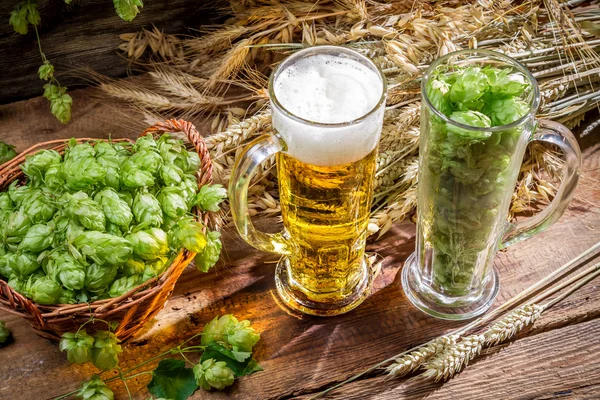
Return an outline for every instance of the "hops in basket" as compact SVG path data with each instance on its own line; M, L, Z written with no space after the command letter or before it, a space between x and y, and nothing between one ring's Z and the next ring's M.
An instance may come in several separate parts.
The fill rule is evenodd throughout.
M182 141L165 135L156 140L149 135L140 138L133 144L121 142L103 142L79 144L71 140L63 156L54 150L42 150L27 158L21 167L27 178L23 185L14 181L6 192L0 193L0 276L15 290L39 304L70 304L120 296L165 271L183 247L197 254L197 267L205 272L217 262L221 247L218 233L207 231L191 212L195 206L204 211L215 211L227 193L220 185L198 187L195 175L202 164L197 153L187 151Z

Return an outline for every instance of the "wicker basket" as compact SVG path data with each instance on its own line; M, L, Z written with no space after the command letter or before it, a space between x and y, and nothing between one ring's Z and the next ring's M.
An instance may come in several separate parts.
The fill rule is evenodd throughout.
M183 250L174 260L171 266L159 276L148 281L119 297L87 303L67 305L39 305L15 291L4 281L0 279L0 309L25 318L39 335L55 341L60 340L62 334L76 330L92 317L119 324L114 333L122 340L126 340L137 332L162 309L172 293L176 281L196 254ZM157 137L166 132L180 138L180 133L187 137L187 146L195 148L201 158L201 168L197 175L198 185L202 186L212 181L212 165L208 151L202 137L191 123L181 120L169 120L157 124L145 130L142 135L150 133ZM0 167L0 191L5 190L14 180L25 179L20 167L25 160L25 156L32 154L41 149L52 149L64 154L66 144L64 140L58 140L38 144L22 152L19 156ZM90 333L107 328L105 323L97 321L86 325L86 330ZM209 220L208 214L200 215L197 209L198 219L207 224ZM78 142L97 141L98 139L77 139ZM115 139L114 142L131 141L127 139Z

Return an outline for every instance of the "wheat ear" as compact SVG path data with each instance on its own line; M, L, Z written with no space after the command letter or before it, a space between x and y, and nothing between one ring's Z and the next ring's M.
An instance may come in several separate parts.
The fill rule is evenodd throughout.
M448 347L454 345L459 338L459 335L446 335L437 338L427 343L408 354L394 360L386 369L388 374L388 378L396 377L400 377L416 370L425 362Z
M448 379L461 370L475 357L479 354L485 342L485 336L481 335L470 335L463 338L453 345L448 346L424 366L425 372L421 375L427 379L434 379L436 382L443 379Z

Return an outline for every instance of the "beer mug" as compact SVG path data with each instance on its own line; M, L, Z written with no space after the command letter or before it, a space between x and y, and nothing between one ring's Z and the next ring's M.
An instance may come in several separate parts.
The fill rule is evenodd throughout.
M276 288L282 300L291 308L309 314L323 316L337 315L355 308L369 295L373 274L365 255L366 236L372 198L377 151L382 127L386 96L386 79L371 60L347 48L331 46L318 46L299 51L283 61L271 74L269 86L273 133L258 138L247 146L235 164L229 186L229 196L233 220L242 238L255 248L283 255L276 269ZM263 162L276 155L281 210L284 229L281 233L269 234L256 230L250 219L247 201L249 184Z
M421 88L422 93L420 151L417 208L418 217L416 250L405 263L402 275L402 284L407 297L416 307L429 314L443 319L467 319L483 313L490 307L498 292L499 282L493 263L497 250L535 235L555 222L563 213L571 199L578 180L581 156L575 137L567 128L555 122L535 119L541 99L537 81L524 66L507 56L489 51L465 50L446 55L432 63L422 79ZM549 206L534 216L511 224L507 219L510 203L527 145L532 141L549 143L560 148L565 155L565 167L561 185ZM447 103L439 97L440 90L452 96L452 79L457 79L455 73L471 66L471 88L464 77L453 97L479 102L473 93L479 81L492 87L482 98L485 104L475 102L496 120L493 127L477 127L458 118L466 111L451 112ZM474 117L489 118L475 112Z

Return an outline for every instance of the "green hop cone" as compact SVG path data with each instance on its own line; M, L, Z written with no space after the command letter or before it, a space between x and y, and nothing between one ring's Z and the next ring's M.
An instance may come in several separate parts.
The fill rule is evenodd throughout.
M135 258L131 258L119 266L120 272L126 276L131 276L138 275L143 273L146 266L144 261Z
M15 253L11 253L7 252L7 253L0 255L0 277L4 277L4 278L9 280L13 276L17 277L11 266L13 255Z
M13 272L17 276L24 279L28 277L40 268L40 265L37 261L37 257L35 254L23 252L19 252L11 256L9 262Z
M451 102L455 104L467 104L475 102L483 96L488 88L487 77L479 67L467 67L461 74L457 75L455 82L452 84L448 95Z
M148 150L153 150L157 148L157 144L152 135L153 134L149 134L142 136L137 139L135 145L134 144L135 151Z
M118 297L128 292L133 289L137 286L143 282L140 281L141 275L132 275L130 276L125 276L118 279L114 281L110 287L109 293L110 297Z
M140 165L136 164L130 160L126 160L121 167L121 184L126 187L133 188L154 186L154 178L151 172L143 169Z
M481 71L486 75L488 81L490 93L494 96L503 97L514 97L519 96L530 86L523 74L519 72L515 73L510 73L513 71L509 69L485 68Z
M260 339L260 335L250 326L250 321L246 320L243 320L234 325L230 326L227 332L227 341L232 347L234 351L241 352L251 352L253 347L258 341Z
M176 165L172 164L164 164L160 169L160 175L165 185L169 186L173 185L177 185L182 182L182 178L184 174L183 170Z
M196 178L192 175L185 175L183 178L181 183L177 186L180 190L181 195L190 209L193 205L193 202L198 191L198 184Z
M96 156L96 152L95 148L91 145L87 143L83 143L79 144L73 137L69 142L69 146L65 152L65 160L75 160L92 158Z
M212 358L206 360L200 364L195 365L193 369L197 384L205 390L211 390L211 388L218 390L222 390L227 387L232 385L235 379L234 373L227 365L225 361L216 361Z
M107 173L106 168L99 163L92 155L79 155L83 151L74 153L68 158L66 158L62 166L62 175L66 183L67 188L74 191L81 190L87 190L92 187L99 185L104 179ZM76 145L73 149L77 149Z
M78 222L87 229L95 231L104 231L106 224L106 217L100 204L88 197L86 193L80 191L71 196L68 203L68 211L72 216L76 217Z
M136 220L140 224L144 223L156 227L162 226L163 220L163 213L160 202L150 193L140 193L134 198L132 210Z
M98 368L102 370L109 370L115 368L118 364L118 354L122 353L121 347L118 343L119 341L115 335L111 332L103 331L98 331L94 336L94 342L92 350L92 363Z
M99 376L95 375L88 381L83 382L82 387L77 394L78 397L84 400L114 400L114 394L110 388L101 380Z
M61 164L56 164L49 167L45 173L44 180L47 188L54 192L58 192L62 191L66 184L62 174L62 169Z
M105 156L115 157L118 154L116 149L115 149L111 143L103 141L98 141L94 146L95 154L97 158L99 158Z
M111 284L114 280L118 271L118 267L113 265L100 265L93 263L85 268L85 276L84 285L85 289L92 293L101 294L108 292Z
M7 342L10 336L10 331L6 328L5 323L4 321L0 321L0 345L1 345Z
M113 0L114 6L117 13L123 20L128 21L132 21L140 11L139 9L143 7L143 3L142 0Z
M66 288L70 290L79 290L83 288L85 284L85 266L78 261L70 254L64 251L55 251L44 260L42 264L47 275L57 282L61 283Z
M133 218L133 214L126 201L120 198L117 192L110 188L106 188L95 195L94 200L101 206L105 216L111 222L121 227L128 228Z
M184 218L176 223L172 228L170 232L169 239L171 247L178 250L182 247L192 252L199 253L203 251L207 244L207 238L203 231L204 226L191 218Z
M178 166L181 170L188 174L195 174L199 170L201 162L199 156L196 152L191 152L184 150L179 152L174 160L174 164Z
M58 304L60 298L62 294L62 290L61 286L49 277L45 276L33 281L29 290L28 291L29 295L36 303L46 305Z
M70 121L71 115L72 98L66 93L68 88L50 83L44 84L44 92L43 96L50 101L50 106L51 112L58 120L64 124L68 123Z
M154 176L158 175L160 169L163 164L163 159L157 151L143 149L145 150L139 150L138 152L131 156L130 160L133 164L137 166L143 170L148 172Z
M188 212L188 207L186 202L182 196L181 190L179 188L170 186L172 187L164 187L160 192L157 197L157 199L160 203L163 213L168 216L172 218L176 218L181 217Z
M490 118L494 126L500 126L507 125L518 120L529 112L530 108L526 102L517 98L509 97L511 98L497 98L490 101L483 110Z
M61 155L55 150L41 150L34 154L35 155L26 156L26 162L20 167L23 171L29 178L33 178L40 175L45 173L51 165L58 165L61 163L62 159Z
M63 334L59 344L59 349L62 351L66 351L69 362L77 364L82 364L92 360L92 351L94 339L90 336L83 329L75 333L69 332Z
M94 231L85 231L74 240L73 245L80 250L82 254L90 258L100 265L118 265L127 261L130 257L132 253L132 248L130 242L121 237L100 232Z
M2 192L4 193L0 193L0 210L7 210L12 211L14 208L14 204L7 192Z
M202 334L201 344L205 346L212 343L227 343L227 335L231 328L233 330L238 323L238 321L232 314L227 314L219 318L218 316L216 317L204 327Z
M427 90L427 96L430 101L435 109L446 115L450 115L452 111L452 108L448 99L448 94L450 90L450 85L444 81L440 79L433 79L428 82L426 90Z
M9 216L6 224L2 227L0 227L2 230L2 235L6 243L20 243L32 225L30 218L22 211L18 211L13 213Z
M15 146L9 145L1 141L0 142L0 165L5 163L9 161L14 158L17 154L15 150Z
M215 212L219 211L219 206L222 201L227 197L227 190L223 186L219 184L213 185L205 185L201 187L197 195L195 200L195 204L199 206L203 211L210 211Z
M53 204L53 200L49 194L40 190L36 190L29 195L24 201L22 209L30 218L34 224L44 223L50 220L56 212L56 209Z
M54 229L51 225L41 224L37 224L30 227L18 247L20 251L26 252L39 253L48 248L52 243L54 236Z
M217 263L220 257L222 247L222 243L220 239L221 233L213 231L207 231L207 242L206 246L203 251L198 253L195 258L195 265L199 270L203 272L207 272L211 268Z
M126 236L126 238L131 245L134 254L140 258L149 261L154 260L168 253L169 249L167 237L166 233L161 228L152 228L144 232L144 230L132 233Z
M23 201L34 189L28 185L18 186L18 181L14 181L8 188L8 193L10 198L16 206L21 206Z
M451 143L458 145L468 145L483 141L489 138L492 134L491 132L466 129L447 123L448 139ZM477 111L455 111L450 115L450 119L464 125L475 127L491 127L491 121L487 116Z

